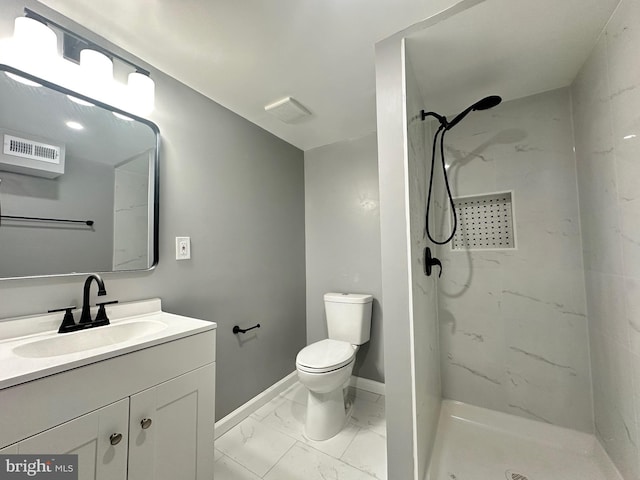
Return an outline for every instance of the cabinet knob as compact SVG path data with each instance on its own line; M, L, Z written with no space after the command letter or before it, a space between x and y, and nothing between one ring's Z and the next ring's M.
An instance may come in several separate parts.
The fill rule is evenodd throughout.
M122 439L122 434L118 433L115 433L110 436L110 441L111 445L115 445L119 444Z
M147 429L151 426L152 422L152 420L148 418L144 418L140 423L142 429Z

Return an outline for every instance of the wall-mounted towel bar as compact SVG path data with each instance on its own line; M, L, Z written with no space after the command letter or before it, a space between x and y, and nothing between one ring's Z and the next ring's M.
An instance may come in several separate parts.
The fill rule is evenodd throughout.
M237 325L233 327L233 333L236 334L241 333L245 333L256 328L260 328L260 324L258 324L254 326L246 329L242 329Z
M18 216L4 215L0 215L0 219L8 219L30 221L55 222L72 223L76 223L85 224L88 226L92 226L95 222L92 220L76 220L66 219L48 218L38 217Z

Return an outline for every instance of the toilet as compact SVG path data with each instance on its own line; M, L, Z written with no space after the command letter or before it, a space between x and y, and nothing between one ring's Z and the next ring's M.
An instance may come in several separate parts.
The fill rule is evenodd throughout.
M345 402L344 388L348 387L359 346L369 341L373 295L362 294L327 293L324 297L325 308L329 338L308 345L299 352L296 358L296 367L299 380L308 390L306 418L306 436L313 440L326 440L336 435L345 425L351 413Z

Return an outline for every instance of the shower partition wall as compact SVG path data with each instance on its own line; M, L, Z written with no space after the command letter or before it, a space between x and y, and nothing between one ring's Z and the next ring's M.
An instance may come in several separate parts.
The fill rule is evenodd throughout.
M419 479L424 478L436 431L441 399L437 334L436 291L434 281L423 277L420 255L424 243L424 230L423 209L418 207L426 197L424 178L425 164L421 161L423 144L420 140L412 142L413 150L404 147L405 127L408 123L419 139L423 128L419 118L408 119L402 95L393 95L383 100L378 95L378 123L386 125L385 134L378 136L380 195L382 303L387 321L384 334L385 348L385 364L388 478ZM377 86L385 92L405 92L405 81L413 82L409 71L405 77L403 41L389 43L376 51L378 65L385 65L377 70ZM421 98L409 95L408 102L417 107Z

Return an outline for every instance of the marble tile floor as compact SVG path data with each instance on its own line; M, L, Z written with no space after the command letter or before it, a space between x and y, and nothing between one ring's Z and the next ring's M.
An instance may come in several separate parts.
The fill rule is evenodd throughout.
M334 438L321 442L310 440L304 434L304 427L307 392L303 386L297 383L216 440L215 445L215 480L386 480L386 425L384 396L353 388L349 388L349 395L353 403L353 412L349 424Z

